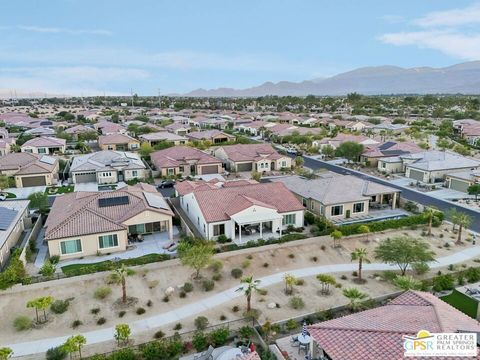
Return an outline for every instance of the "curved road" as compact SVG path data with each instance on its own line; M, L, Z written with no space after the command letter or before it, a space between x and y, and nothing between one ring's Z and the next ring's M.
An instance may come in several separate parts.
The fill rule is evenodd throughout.
M218 293L209 297L173 310L150 317L134 321L130 323L132 334L134 335L141 332L158 328L184 319L196 315L242 296L242 292L236 291L239 287L237 286ZM10 348L14 351L14 357L38 354L46 352L50 348L63 344L68 337L78 332L59 337L47 338L26 342L11 344L0 344L0 347L6 346ZM298 269L289 271L288 273L300 278L314 276L320 273L329 273L350 272L358 269L358 265L354 263L323 265ZM447 256L439 258L434 262L430 264L431 268L436 268L464 262L473 258L480 256L480 245L478 246L473 246ZM112 327L81 333L87 338L87 345L89 345L113 340L114 328ZM288 272L279 272L259 279L261 287L265 287L284 282L283 277ZM363 264L364 271L373 271L396 270L398 267L380 263Z
M435 207L444 212L448 218L448 210L454 208L471 216L473 220L469 228L476 232L480 232L480 212L474 210L466 207L460 206L451 202L432 197L425 193L418 192L402 186L390 183L390 182L367 174L350 169L328 163L324 161L315 159L309 157L303 156L305 166L314 170L324 169L344 175L352 175L367 180L402 190L402 197L408 200L414 201L421 204Z

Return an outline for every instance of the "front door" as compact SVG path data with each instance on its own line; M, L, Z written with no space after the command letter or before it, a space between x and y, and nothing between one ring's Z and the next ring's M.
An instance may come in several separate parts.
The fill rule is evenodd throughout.
M119 171L118 174L118 181L124 181L124 176L123 171Z

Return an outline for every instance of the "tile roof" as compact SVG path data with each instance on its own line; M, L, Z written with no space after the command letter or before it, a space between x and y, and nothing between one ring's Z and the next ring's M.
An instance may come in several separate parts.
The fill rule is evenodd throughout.
M70 167L70 172L83 171L89 171L110 170L121 167L123 169L145 169L146 167L139 155L131 152L127 152L107 150L97 152L83 155L75 156Z
M110 192L78 192L66 194L58 197L53 204L45 225L46 229L45 236L46 240L58 239L112 231L119 231L127 229L127 226L122 223L145 210L153 211L173 216L173 212L169 209L156 208L149 205L146 196L155 196L160 197L163 201L162 195L158 193L154 187L143 184L138 184L134 186L129 186ZM98 202L99 199L106 199L121 196L126 196L130 199L128 204L103 207L99 207Z
M186 141L187 139L186 137L182 136L172 133L164 131L160 131L162 132L155 132L141 135L138 137L142 140L151 141Z
M0 171L13 170L17 170L15 175L23 175L32 174L51 173L55 168L59 160L49 156L29 153L10 153L0 158Z
M139 140L136 139L128 135L119 133L114 133L116 134L103 135L98 137L98 143L101 147L103 145L116 144L122 144L134 142L139 143Z
M31 139L27 141L21 146L22 148L27 147L61 147L66 146L66 141L67 140L58 138L42 136L43 137L39 137Z
M429 171L453 169L470 168L475 168L480 166L480 161L466 157L450 151L425 151L423 152L400 156L404 160L415 160L412 162L407 163L407 166L416 169Z
M298 176L290 176L274 178L270 181L282 183L293 192L305 198L311 198L325 205L341 204L351 202L368 200L373 195L399 192L399 190L394 188L366 180L361 179L351 175L342 175L328 172L315 179L308 179Z
M154 164L157 169L169 167L176 167L191 164L222 164L221 160L210 155L198 149L187 146L175 146L170 148L165 149L155 152L150 155L152 163Z
M269 144L238 144L236 145L222 146L221 149L223 149L229 159L235 162L246 161L258 161L265 158L266 159L276 160L281 158L285 156L280 154Z
M68 134L77 134L89 132L96 132L96 130L85 126L83 125L75 125L75 126L68 128L64 131Z
M387 142L381 143L376 146L374 145L368 146L368 149L361 155L368 157L374 158L375 157L387 157L403 155L413 153L417 153L425 151L419 147L416 143L412 142L399 142L389 141Z
M281 183L269 183L245 184L242 186L229 186L225 187L220 184L206 184L196 187L192 191L206 221L211 222L229 220L231 216L253 205L257 205L274 209L281 213L304 210L303 206L293 194Z
M212 129L210 130L191 132L186 135L187 138L198 140L209 140L215 137L219 136L226 137L230 139L235 139L235 136L228 134L216 129Z
M331 359L368 360L376 360L380 359L391 360L402 359L404 352L402 335L415 336L418 331L423 329L432 332L455 332L459 330L480 332L480 327L479 323L431 294L417 291L407 291L386 305L309 326L309 332L313 338Z

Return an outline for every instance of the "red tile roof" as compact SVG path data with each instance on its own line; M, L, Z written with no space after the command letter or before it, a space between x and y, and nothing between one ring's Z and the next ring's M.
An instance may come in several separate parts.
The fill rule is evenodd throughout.
M222 148L225 152L230 160L237 162L242 161L258 161L264 158L275 160L284 157L278 153L270 144L236 144L238 145L223 146Z
M191 163L200 164L221 164L221 160L218 159L198 149L186 146L175 146L173 147L158 151L151 154L151 160L157 169L187 165Z
M312 337L331 359L367 360L390 359L395 360L403 358L404 351L402 335L416 335L418 331L423 329L432 332L455 332L459 330L479 332L480 326L478 322L471 318L429 293L414 291L407 291L386 305L309 326L309 331Z

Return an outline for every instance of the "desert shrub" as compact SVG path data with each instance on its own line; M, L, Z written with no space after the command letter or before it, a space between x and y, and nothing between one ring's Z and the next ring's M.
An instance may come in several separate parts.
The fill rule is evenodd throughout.
M217 237L217 241L222 244L227 243L229 240L226 235L222 234Z
M56 346L58 347L54 347L47 350L46 355L46 360L62 360L66 358L67 354L63 346Z
M263 265L264 268L268 268L269 267L269 263L267 262L266 261Z
M222 275L219 273L217 273L213 275L212 278L213 281L220 281L222 279Z
M148 281L148 285L149 289L153 289L154 288L157 286L158 286L159 282L158 280L150 280L152 281Z
M51 264L56 265L58 264L60 260L60 256L58 255L53 255L49 257L49 260Z
M296 256L292 253L287 256L291 259L294 259L295 257Z
M241 265L242 268L244 269L248 268L251 264L251 261L247 259L243 261Z
M95 315L99 313L100 312L100 308L93 308L90 310L91 314Z
M32 328L32 320L28 317L23 315L19 315L21 316L18 316L14 319L13 324L14 328L18 331L23 331Z
M297 296L293 297L292 297L289 302L290 307L291 307L296 310L303 309L305 306L305 304L302 298Z
M358 277L358 272L357 271L353 271L352 274L353 277Z
M234 312L234 313L239 311L240 310L238 305L236 305L232 307L232 312Z
M231 276L235 278L236 279L238 279L242 277L243 275L243 270L238 268L235 268L231 270Z
M188 282L186 282L183 286L183 292L184 290L187 294L188 293L193 291L193 284Z
M61 314L67 311L69 306L69 300L55 300L50 307L52 312L53 312L56 314Z
M432 282L434 291L439 292L445 290L451 290L453 289L455 285L454 278L449 274L445 275L441 275L434 277Z
M94 293L94 298L97 299L102 300L106 298L112 293L112 289L109 287L100 287L96 289Z
M348 279L346 275L341 275L340 279L341 278L343 280L347 280Z
M219 321L223 321L227 320L227 317L226 316L222 314L219 319L221 320Z
M462 272L467 282L472 283L480 281L480 269L478 268L470 267Z
M165 333L163 331L159 330L160 331L155 332L154 337L156 339L160 339L164 337L165 337Z
M268 294L268 290L266 289L258 289L258 294L262 296L266 296Z
M320 249L321 247L321 250L325 251L326 250L326 246L325 245L321 245Z
M101 325L105 324L107 320L105 319L107 318L102 317L98 319L96 323L98 324L96 325Z
M209 323L208 319L204 316L200 316L196 318L195 317L194 324L197 330L203 330L207 327Z
M162 301L166 303L170 301L170 297L167 295L165 295L162 299Z
M186 298L187 294L184 290L181 290L179 293L179 297L182 298Z
M126 313L127 312L123 310L119 312L118 315L120 318L124 317Z
M314 256L310 258L311 261L316 262L318 261L318 257L316 256Z
M207 292L213 290L214 286L215 286L215 282L213 280L209 280L207 279L202 282L202 288Z
M78 320L74 320L71 325L72 328L74 329L84 324L83 323L83 322L77 319Z
M210 268L211 270L216 273L220 272L223 268L223 262L219 260L215 260L211 263Z
M299 325L294 319L289 319L285 324L285 328L290 331L297 329Z
M181 323L177 323L174 327L174 328L172 329L177 331L182 329L182 325Z
M305 284L305 280L303 279L296 279L296 285L299 286L303 286Z
M124 348L126 349L121 349L113 352L109 357L108 360L134 360L138 359L137 355L133 349L129 348Z
M136 309L136 313L137 315L141 315L145 313L146 311L144 308L140 307Z
M148 307L151 307L153 304L152 300L149 299L146 304Z
M416 274L421 275L422 275L428 272L430 268L428 264L424 262L418 262L420 263L415 263L411 265L413 272L414 270Z
M228 328L223 327L217 329L210 332L209 337L210 341L214 347L218 347L222 346L226 344L230 335Z

